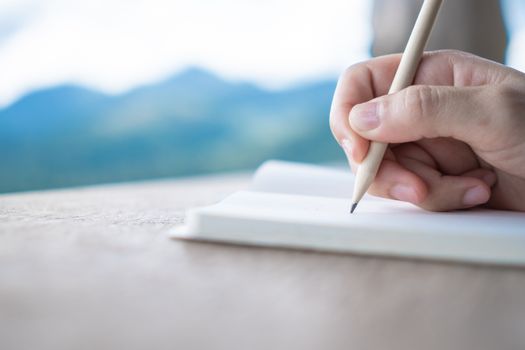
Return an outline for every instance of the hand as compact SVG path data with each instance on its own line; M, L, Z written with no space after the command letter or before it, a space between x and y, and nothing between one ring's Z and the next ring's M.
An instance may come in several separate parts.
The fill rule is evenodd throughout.
M333 134L346 153L353 170L366 156L370 140L384 142L390 144L369 193L382 197L411 202L427 210L444 211L482 206L499 209L525 211L525 74L513 69L466 53L455 51L438 51L424 54L412 86L392 95L386 95L400 60L400 55L383 56L353 66L347 69L338 82L331 109L330 124Z

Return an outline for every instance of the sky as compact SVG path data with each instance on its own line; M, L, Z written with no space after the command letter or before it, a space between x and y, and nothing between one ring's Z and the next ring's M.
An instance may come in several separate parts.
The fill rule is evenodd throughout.
M136 86L161 80L189 66L201 66L229 79L253 81L265 87L277 88L307 80L336 77L347 65L367 58L371 38L370 15L372 1L367 0L113 0L0 0L0 106L5 106L31 90L63 83L75 83L110 93L119 93ZM516 35L509 52L509 64L525 71L525 27L520 25L523 21L515 18ZM506 0L510 9L523 0Z
M196 65L207 68L227 78L254 81L266 87L278 87L298 81L330 76L335 77L348 63L366 58L370 37L369 25L366 19L370 1L340 0L310 1L306 0L169 0L91 0L87 1L65 0L0 0L0 105L5 105L26 92L35 88L66 82L74 82L108 92L119 92L144 83L156 81L187 67Z

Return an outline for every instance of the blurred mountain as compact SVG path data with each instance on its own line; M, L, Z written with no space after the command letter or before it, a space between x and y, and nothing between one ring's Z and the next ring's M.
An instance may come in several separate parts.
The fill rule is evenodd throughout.
M157 84L141 87L120 95L112 96L77 86L66 85L33 92L0 111L0 192L40 189L173 176L189 175L221 171L252 168L269 158L317 162L325 162L341 159L341 153L332 138L328 126L329 107L335 85L334 81L316 82L278 91L268 91L248 83L236 83L225 81L203 70L192 68Z

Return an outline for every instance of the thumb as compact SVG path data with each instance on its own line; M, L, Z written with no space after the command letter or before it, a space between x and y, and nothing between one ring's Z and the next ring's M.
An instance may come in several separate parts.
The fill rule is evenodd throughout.
M399 92L377 98L368 102L354 106L350 112L349 119L351 127L362 136L371 140L389 143L399 143L415 141L422 138L451 137L465 142L472 145L483 139L483 135L478 135L487 128L477 128L475 124L486 125L488 121L487 112L483 107L483 89L479 87L454 87L417 85L406 88ZM477 136L475 130L479 130Z

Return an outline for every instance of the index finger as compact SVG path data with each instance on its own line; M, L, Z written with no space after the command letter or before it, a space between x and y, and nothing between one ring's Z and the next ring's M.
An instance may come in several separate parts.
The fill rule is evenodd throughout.
M366 102L378 96L386 94L393 79L395 72L400 60L401 55L390 55L377 58L354 65L346 69L339 79L333 98L330 115L330 125L332 132L338 143L344 147L351 143L351 156L353 160L358 163L365 157L368 150L369 141L363 138L353 131L350 126L348 118L351 110L355 105Z

